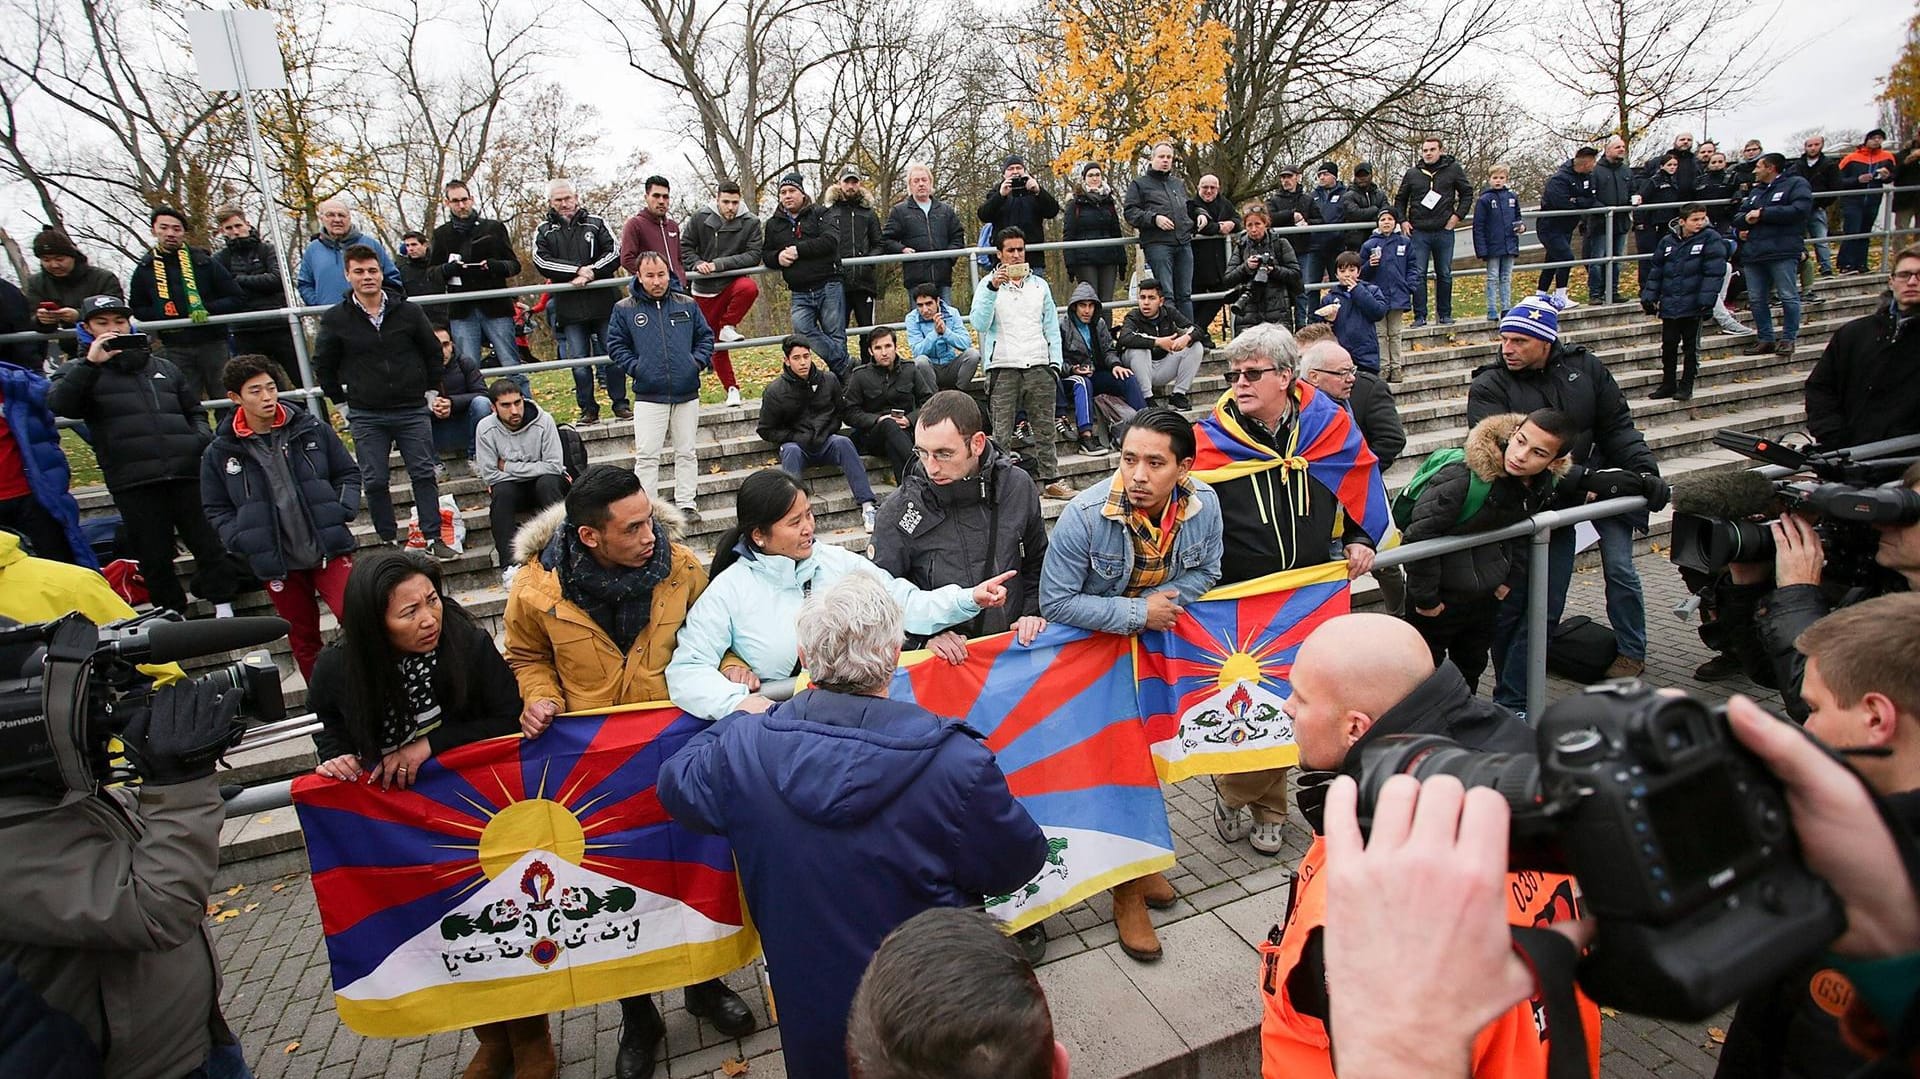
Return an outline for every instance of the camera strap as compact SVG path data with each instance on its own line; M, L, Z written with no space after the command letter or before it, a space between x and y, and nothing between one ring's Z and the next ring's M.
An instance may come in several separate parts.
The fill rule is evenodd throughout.
M1551 929L1512 927L1510 931L1515 951L1532 971L1546 1029L1548 1054L1546 1074L1549 1079L1582 1079L1590 1075L1586 1035L1575 993L1575 973L1579 955L1571 940Z

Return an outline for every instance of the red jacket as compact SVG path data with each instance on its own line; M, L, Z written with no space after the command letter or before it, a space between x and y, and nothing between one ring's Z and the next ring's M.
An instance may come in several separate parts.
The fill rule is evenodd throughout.
M683 270L680 228L678 223L670 217L656 219L649 213L642 211L629 218L623 227L620 241L619 262L628 272L637 274L637 261L640 254L649 250L658 252L665 258L674 281L682 280Z

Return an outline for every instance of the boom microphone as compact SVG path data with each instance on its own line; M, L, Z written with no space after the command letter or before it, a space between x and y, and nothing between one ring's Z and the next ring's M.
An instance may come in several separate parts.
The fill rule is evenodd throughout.
M1740 520L1775 513L1777 504L1773 482L1756 471L1739 470L1713 473L1681 481L1673 486L1672 504L1675 513L1725 520Z
M113 642L110 648L115 655L128 660L151 663L168 663L201 656L249 648L270 643L288 635L289 624L283 619L271 615L185 622L153 622L144 633Z

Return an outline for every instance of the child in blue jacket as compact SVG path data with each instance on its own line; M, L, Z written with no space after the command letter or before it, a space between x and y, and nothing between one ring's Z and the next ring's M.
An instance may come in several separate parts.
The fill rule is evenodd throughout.
M1662 382L1648 395L1652 399L1672 398L1684 402L1691 399L1699 363L1698 350L1701 322L1716 306L1729 255L1728 243L1709 226L1709 212L1699 202L1686 204L1657 243L1652 260L1643 264L1640 300L1644 312L1662 319ZM1684 363L1676 383L1677 361L1683 353Z
M1383 376L1389 382L1397 380L1401 363L1404 316L1411 309L1413 291L1425 285L1409 256L1411 239L1400 230L1395 212L1388 207L1377 214L1377 229L1363 244L1360 251L1361 280L1377 286L1385 298L1387 311L1378 328L1379 350L1385 357Z
M1488 187L1478 196L1472 218L1472 237L1476 256L1484 261L1486 268L1485 284L1487 309L1486 321L1496 324L1512 304L1511 286L1513 270L1519 250L1519 237L1525 229L1519 198L1507 187L1510 171L1507 165L1495 165L1489 172Z
M1385 296L1379 287L1361 280L1361 258L1358 252L1341 252L1335 260L1337 284L1323 294L1322 305L1313 312L1321 320L1332 324L1336 341L1348 351L1357 366L1376 374L1380 373L1380 349L1375 325L1386 315L1388 308Z

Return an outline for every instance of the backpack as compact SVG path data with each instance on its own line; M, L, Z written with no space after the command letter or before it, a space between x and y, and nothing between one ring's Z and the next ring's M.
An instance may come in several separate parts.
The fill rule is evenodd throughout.
M589 459L583 438L573 424L557 424L557 431L562 448L564 480L569 488L589 466Z
M1410 525L1418 497L1438 471L1447 465L1464 461L1464 450L1457 447L1448 447L1431 453L1395 497L1390 508L1396 528L1404 529ZM1462 523L1472 518L1485 505L1492 483L1469 470L1469 484L1467 494L1455 523Z

